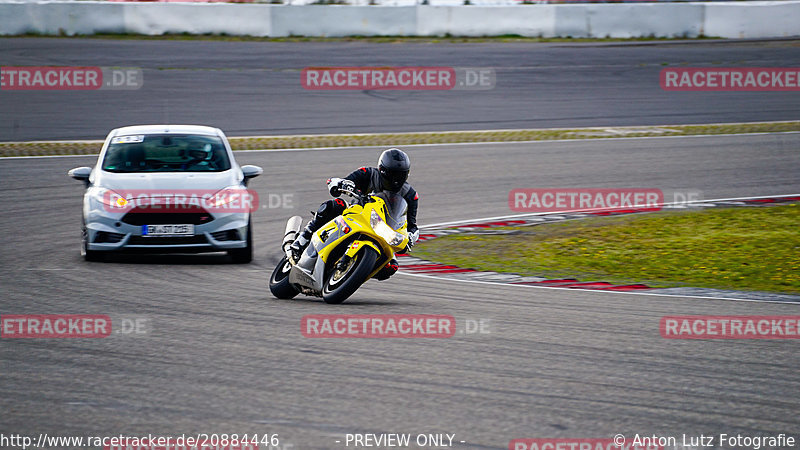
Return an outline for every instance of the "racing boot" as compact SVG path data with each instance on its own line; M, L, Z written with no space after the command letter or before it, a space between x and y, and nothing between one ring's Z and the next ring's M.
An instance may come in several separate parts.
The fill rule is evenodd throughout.
M306 226L299 234L295 241L291 244L290 248L295 261L299 261L305 248L308 245L313 234L316 231L326 223L342 213L345 209L347 205L343 200L337 198L323 202L315 213L313 217Z
M300 232L295 240L289 247L295 262L299 260L302 254L306 247L309 243L314 231L310 227L314 221L313 218L306 227Z
M390 262L385 265L373 278L379 281L385 280L389 278L396 273L399 268L399 264L396 258L392 258Z

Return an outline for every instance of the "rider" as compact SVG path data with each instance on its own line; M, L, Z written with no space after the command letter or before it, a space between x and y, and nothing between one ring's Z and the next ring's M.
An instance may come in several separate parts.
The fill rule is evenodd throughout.
M213 169L211 159L213 155L211 144L199 142L189 144L188 154L191 159L183 164L181 168L183 170L193 171L200 170L209 170Z
M380 155L377 168L369 167L362 167L356 170L343 179L339 178L332 178L328 180L328 187L330 194L334 197L339 197L341 193L339 189L345 186L354 187L363 193L379 192L385 190L398 193L405 199L408 205L407 214L407 231L409 235L409 244L407 250L416 243L419 233L416 223L416 217L418 205L418 194L406 181L410 167L410 160L406 153L396 148L390 148ZM318 210L290 247L296 260L301 255L303 250L308 244L314 232L327 222L342 214L348 206L346 202L339 198L334 198L321 204ZM394 274L399 267L397 260L393 258L380 273L375 276L379 279L385 279Z

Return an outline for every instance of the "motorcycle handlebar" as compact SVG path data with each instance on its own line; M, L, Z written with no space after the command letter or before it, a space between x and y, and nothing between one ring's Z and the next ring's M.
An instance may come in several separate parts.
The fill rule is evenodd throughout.
M362 193L361 191L354 187L350 187L345 185L339 188L340 193L345 193L350 195L357 199L361 203L365 202L367 196Z

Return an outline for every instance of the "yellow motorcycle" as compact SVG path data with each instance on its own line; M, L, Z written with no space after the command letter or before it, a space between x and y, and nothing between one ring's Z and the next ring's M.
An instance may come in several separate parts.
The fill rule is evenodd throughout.
M408 203L399 194L386 191L364 195L353 187L345 187L340 190L355 200L343 213L326 224L316 231L300 257L296 261L289 247L300 231L303 219L297 215L288 220L282 247L285 254L273 271L269 283L270 290L276 298L291 299L300 293L322 297L327 304L340 304L349 297L365 282L379 273L396 254L406 248L409 242L406 215Z

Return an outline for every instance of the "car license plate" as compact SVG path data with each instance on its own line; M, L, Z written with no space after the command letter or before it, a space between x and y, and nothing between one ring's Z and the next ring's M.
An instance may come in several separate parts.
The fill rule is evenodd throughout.
M164 236L187 235L194 235L194 225L190 224L164 224L160 225L142 225L142 236Z

